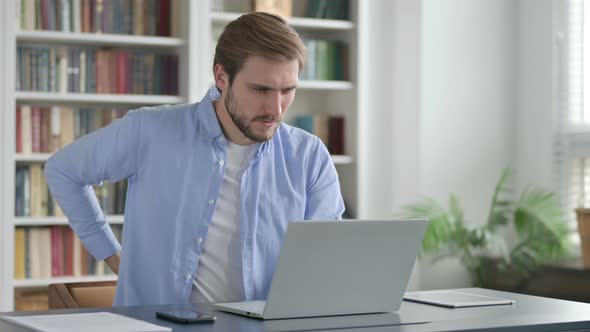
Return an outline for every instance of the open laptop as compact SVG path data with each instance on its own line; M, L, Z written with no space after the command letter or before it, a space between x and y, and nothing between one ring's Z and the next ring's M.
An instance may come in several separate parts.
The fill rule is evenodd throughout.
M254 301L214 303L213 309L264 319L275 319L373 313L393 312L399 309L415 260L421 246L423 235L427 224L427 220L386 220L382 221L356 220L347 221L306 221L289 223L273 278L267 301Z

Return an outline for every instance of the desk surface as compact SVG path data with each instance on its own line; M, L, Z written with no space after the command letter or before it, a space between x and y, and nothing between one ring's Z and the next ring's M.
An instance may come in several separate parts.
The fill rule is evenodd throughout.
M367 315L359 315L332 317L264 321L232 314L214 311L217 318L215 323L180 325L155 318L155 310L191 308L191 305L172 305L70 310L57 310L41 312L5 312L0 314L11 316L106 311L139 319L160 325L172 327L174 331L268 331L319 330L323 331L347 327L356 327L353 331L470 331L488 329L499 331L565 331L569 330L590 331L590 304L575 302L476 288L461 289L461 290L483 295L510 298L517 302L513 305L508 305L452 309L404 301L398 313ZM0 332L20 332L29 330L0 320ZM399 320L407 322L429 320L429 323L405 325L391 325ZM203 305L199 309L204 312L212 311L209 306Z

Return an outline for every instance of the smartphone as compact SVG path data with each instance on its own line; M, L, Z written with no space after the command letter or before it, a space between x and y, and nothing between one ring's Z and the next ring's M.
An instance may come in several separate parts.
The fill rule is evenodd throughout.
M156 311L156 317L168 320L173 322L186 324L190 323L213 322L215 321L216 317L212 315L204 314L196 311L190 310L172 310L168 311Z

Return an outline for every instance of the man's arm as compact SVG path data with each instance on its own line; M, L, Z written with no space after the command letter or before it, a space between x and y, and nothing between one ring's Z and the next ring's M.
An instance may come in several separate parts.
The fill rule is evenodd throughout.
M311 170L308 180L307 195L305 217L306 220L316 219L323 219L328 220L341 218L345 208L342 197L338 175L331 157L325 145L318 139L316 147L310 162Z
M83 137L54 154L47 162L44 169L47 182L51 193L67 217L70 225L89 251L98 261L111 257L109 265L113 271L118 270L118 258L112 258L121 248L103 214L92 186L101 184L104 180L113 182L128 178L133 179L137 174L140 133L137 115L130 114L97 131Z
M105 259L105 262L114 273L118 275L120 261L120 257L119 254L115 254Z

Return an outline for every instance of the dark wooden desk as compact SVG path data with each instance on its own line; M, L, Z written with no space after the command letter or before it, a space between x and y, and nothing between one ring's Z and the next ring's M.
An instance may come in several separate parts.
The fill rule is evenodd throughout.
M452 309L403 301L400 312L388 314L367 315L264 321L221 312L214 312L218 319L214 324L180 325L171 323L155 318L155 310L189 308L193 306L172 306L116 307L100 309L68 310L60 310L41 312L17 312L1 313L1 315L28 315L107 311L143 320L160 325L172 327L174 331L246 331L250 332L265 331L296 331L331 330L347 328L343 331L421 331L472 331L481 330L506 331L590 331L590 304L545 298L476 288L461 290L484 295L511 298L517 302L513 305L509 305ZM23 332L28 330L0 320L0 332ZM429 320L429 323L409 325L388 325L400 320L408 322ZM209 307L205 305L198 309L202 311L210 311Z

